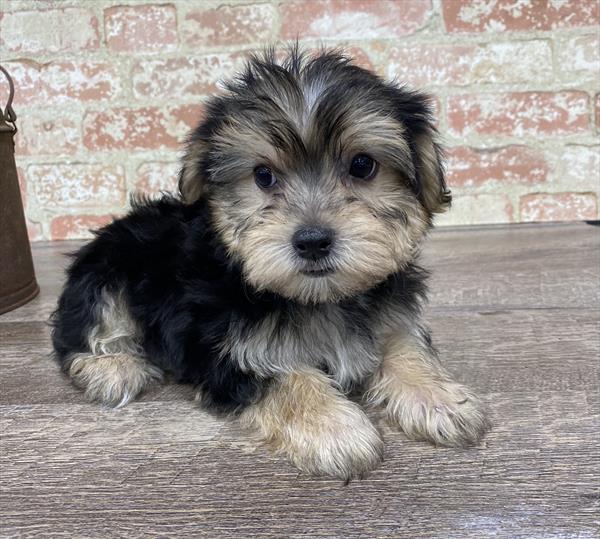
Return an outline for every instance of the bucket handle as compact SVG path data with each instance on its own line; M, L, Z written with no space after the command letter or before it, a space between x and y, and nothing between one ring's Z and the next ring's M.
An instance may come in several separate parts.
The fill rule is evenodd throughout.
M4 130L8 127L7 123L12 125L12 129L15 133L17 129L15 122L16 122L17 116L12 107L12 104L15 90L13 81L6 69L0 65L0 70L5 76L8 82L9 86L9 94L7 103L3 112L0 107L0 130Z

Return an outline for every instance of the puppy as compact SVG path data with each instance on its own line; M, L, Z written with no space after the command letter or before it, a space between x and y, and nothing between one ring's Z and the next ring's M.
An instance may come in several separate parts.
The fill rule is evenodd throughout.
M75 256L53 320L53 344L62 369L89 399L113 406L122 406L166 373L177 381L198 385L204 406L234 415L258 431L274 449L285 452L301 471L347 479L364 476L382 460L383 440L359 404L347 397L350 392L362 394L364 403L384 406L389 421L409 436L446 446L466 446L478 442L488 427L484 405L470 390L455 381L440 363L421 318L427 273L417 265L419 244L432 224L433 215L451 204L428 96L385 82L335 51L310 57L294 49L280 63L272 51L251 58L242 73L206 105L205 118L189 137L180 177L180 196L138 201L129 215L101 229Z

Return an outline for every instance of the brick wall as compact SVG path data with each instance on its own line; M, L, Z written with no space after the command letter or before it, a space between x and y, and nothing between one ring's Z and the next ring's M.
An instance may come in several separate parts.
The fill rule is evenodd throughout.
M201 113L203 98L214 91L220 78L229 76L239 65L244 53L268 42L299 38L307 44L345 45L363 64L383 74L429 90L436 98L440 128L448 148L448 177L455 196L454 210L439 219L439 224L453 224L588 219L598 218L600 90L599 55L600 3L596 0L411 0L195 1L175 0L161 3L101 0L87 1L1 0L0 54L18 86L15 107L18 115L17 159L32 239L77 238L126 209L127 193L133 190L157 191L175 186L179 142Z

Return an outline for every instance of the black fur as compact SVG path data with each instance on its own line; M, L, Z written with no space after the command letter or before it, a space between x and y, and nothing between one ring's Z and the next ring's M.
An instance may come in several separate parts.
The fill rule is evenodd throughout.
M142 342L146 359L172 375L176 381L201 385L204 404L217 411L236 411L259 399L269 381L242 371L229 356L219 357L219 345L231 323L243 327L245 332L252 332L254 324L275 310L287 318L293 318L296 304L277 295L264 292L258 293L242 281L240 269L229 260L211 225L206 204L203 200L190 206L166 195L161 200L140 204L127 216L114 222L97 232L97 237L78 252L68 271L68 279L53 318L53 342L58 360L66 368L71 354L88 352L85 335L96 322L94 308L104 287L111 292L123 291L134 319L141 325L144 338ZM406 310L417 309L417 298L424 295L426 273L412 265L404 272L393 275L374 289L342 303L346 325L370 339L370 320L384 301L394 303Z
M198 162L185 164L193 168L208 190L218 188L222 177L209 174L219 167L220 156L218 150L213 149L212 137L229 117L246 117L259 130L268 133L272 145L282 151L295 154L308 164L318 162L318 154L324 151L307 148L286 116L286 112L273 103L272 95L285 94L289 100L295 95L300 101L302 92L298 81L319 81L325 78L335 81L320 101L316 115L319 126L320 138L333 148L337 148L339 134L352 123L351 114L359 100L373 109L396 119L405 127L412 165L410 170L399 165L400 172L407 177L410 187L423 203L422 161L414 140L422 136L435 137L436 132L430 95L386 82L374 74L352 63L350 58L338 52L326 52L309 60L296 46L281 65L277 64L275 50L268 50L262 55L252 56L245 69L238 77L226 84L228 94L210 97L206 105L206 119L189 136L188 143L190 147L200 144L206 147ZM433 148L438 157L437 181L439 185L439 203L445 207L451 203L451 194L446 184L442 163L443 151L436 142ZM272 113L279 110L280 115L275 122Z
M84 336L96 321L94 309L102 289L124 292L133 317L141 324L144 339L142 344L148 360L170 373L177 381L201 384L208 402L221 410L231 410L245 405L259 397L264 384L251 374L242 373L227 357L219 358L217 352L219 342L232 320L237 317L253 318L260 315L267 305L266 297L248 299L238 268L230 264L208 221L206 205L203 201L189 207L169 197L138 206L125 218L115 221L98 232L96 239L81 249L68 271L68 280L52 319L54 327L53 342L59 361L64 364L71 354L88 351Z
M220 410L238 410L259 399L269 382L250 372L243 372L236 360L223 353L220 347L230 327L242 328L246 335L253 332L258 322L276 311L286 330L295 331L293 321L298 305L273 293L256 291L244 281L240 267L230 259L214 228L207 202L212 197L226 196L237 176L214 173L227 162L212 139L228 118L243 117L252 125L268 134L274 148L293 154L307 166L316 166L323 148L307 146L288 120L285 111L273 101L273 96L302 99L299 80L319 81L324 76L333 82L317 106L318 139L335 146L341 132L356 120L352 113L359 101L366 110L376 110L384 116L395 117L406 129L411 155L397 163L397 167L407 166L398 177L407 177L416 196L421 197L423 187L419 171L422 167L415 138L435 135L427 96L385 83L373 74L349 63L349 59L338 53L324 53L309 61L295 48L283 65L277 65L273 51L251 59L245 71L235 80L227 85L228 93L207 102L205 119L191 135L188 142L189 156L183 163L203 186L203 196L191 205L166 195L159 201L137 203L130 214L101 229L94 240L79 251L68 271L68 280L53 317L53 341L57 357L66 371L73 354L89 352L86 336L98 322L96 305L100 302L103 291L124 294L128 309L141 328L143 352L147 360L169 373L178 381L199 384L207 404ZM368 342L373 339L374 319L384 303L418 316L419 297L424 296L426 273L410 264L403 272L391 275L381 284L339 304L348 331ZM392 220L407 219L399 209L380 217ZM441 167L438 181L441 194L446 192Z

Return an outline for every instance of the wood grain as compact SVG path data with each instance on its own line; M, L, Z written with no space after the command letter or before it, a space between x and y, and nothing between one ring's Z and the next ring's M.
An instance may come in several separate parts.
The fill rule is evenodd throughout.
M405 439L372 410L386 441L385 463L368 478L345 485L335 480L302 476L285 459L257 446L246 432L197 408L192 387L171 385L156 386L125 409L112 410L85 403L80 393L69 385L50 358L49 328L45 322L62 284L63 251L73 250L75 243L35 245L34 254L42 295L27 306L0 317L0 533L2 537L55 537L366 538L484 538L599 537L600 339L598 300L600 273L600 228L582 224L556 224L545 226L484 227L434 232L423 255L433 272L428 320L443 359L461 380L476 388L491 405L495 427L480 446L470 450L442 449Z

